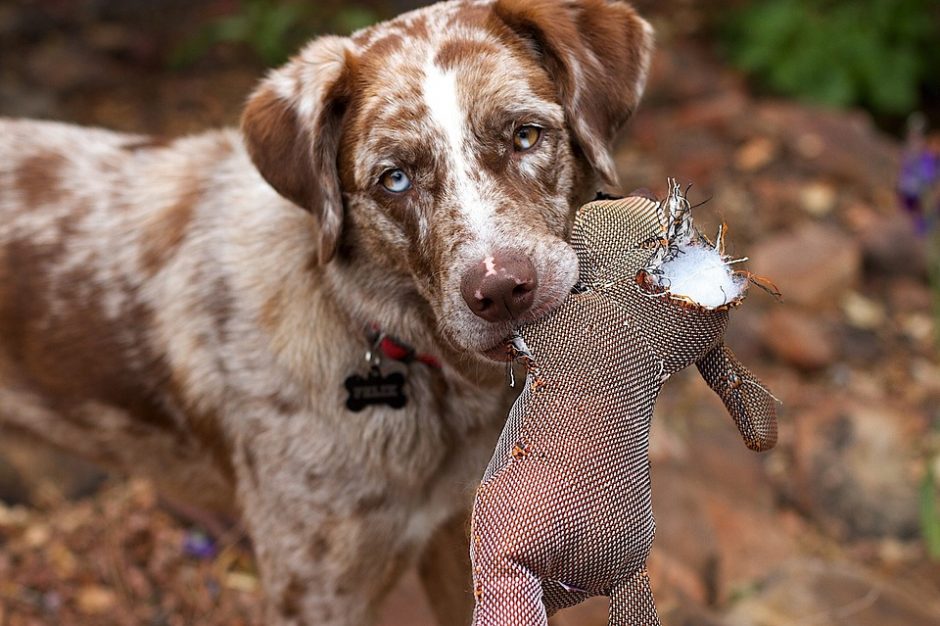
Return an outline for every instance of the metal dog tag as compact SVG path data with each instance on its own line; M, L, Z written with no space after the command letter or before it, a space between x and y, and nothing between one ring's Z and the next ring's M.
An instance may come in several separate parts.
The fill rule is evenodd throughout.
M386 405L396 410L406 406L407 400L403 387L406 379L401 373L392 373L386 376L382 375L378 367L374 366L370 368L368 375L364 377L357 375L349 376L344 383L349 395L346 401L346 407L353 412L358 412L370 405Z

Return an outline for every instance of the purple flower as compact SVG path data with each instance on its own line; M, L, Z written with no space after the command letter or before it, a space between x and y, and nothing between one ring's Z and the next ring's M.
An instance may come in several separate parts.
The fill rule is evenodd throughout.
M183 552L189 556L199 559L212 559L216 554L216 546L213 540L205 533L199 530L191 530L186 535L183 544Z
M897 184L897 191L901 206L912 215L918 234L925 234L929 229L929 211L934 210L940 210L940 207L930 207L925 205L940 180L940 155L926 148L919 150L909 150L903 158Z

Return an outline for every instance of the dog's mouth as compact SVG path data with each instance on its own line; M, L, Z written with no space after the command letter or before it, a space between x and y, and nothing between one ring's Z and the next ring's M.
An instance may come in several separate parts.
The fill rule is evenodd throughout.
M561 239L550 241L538 248L537 253L529 253L537 270L538 286L534 300L528 308L518 311L508 319L487 320L485 316L472 310L464 294L456 290L448 293L448 299L438 320L447 320L439 326L443 335L458 350L486 361L504 363L512 360L510 342L518 327L536 322L553 312L567 297L578 276L577 258L572 248Z
M507 362L511 360L510 341L512 337L506 337L498 343L489 348L482 350L481 355L490 360L497 362Z

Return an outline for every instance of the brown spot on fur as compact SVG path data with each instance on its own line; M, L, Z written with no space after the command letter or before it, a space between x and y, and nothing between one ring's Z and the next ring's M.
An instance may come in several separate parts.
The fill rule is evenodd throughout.
M145 150L165 148L170 146L174 142L166 138L158 136L149 136L129 141L121 146L122 149L131 152L136 152Z
M53 152L47 152L34 155L24 159L14 170L14 187L21 196L26 209L42 205L55 203L62 198L63 192L61 183L62 179L62 170L68 162L63 155Z
M198 179L193 178L186 182L175 202L158 213L142 235L141 239L143 246L141 257L142 266L147 275L152 277L172 258L185 237L187 229L193 218L195 207L200 198L201 191Z
M266 300L262 306L259 316L259 324L268 331L273 333L278 329L283 313L283 307L282 294L279 290L271 297Z
M224 333L229 321L234 313L234 296L224 276L220 276L213 281L212 289L209 292L205 301L205 305L209 314L215 322L215 328L220 334Z
M153 349L145 331L153 325L153 311L127 291L122 309L114 316L107 315L100 304L104 299L104 289L88 268L80 268L53 280L52 273L65 249L63 242L47 245L26 241L10 241L6 247L6 264L16 268L5 285L14 296L0 298L0 337L23 385L45 397L51 408L79 426L87 425L76 408L88 401L96 401L123 410L153 428L180 433L180 426L167 410L167 405L177 402L166 396L159 389L170 377L169 369L160 354ZM108 289L121 290L121 285L108 285Z
M301 410L301 406L290 397L276 392L273 392L267 396L267 398L278 413L284 416L288 416L296 414Z
M260 481L254 453L250 446L244 443L242 447L245 464L248 471L248 475L255 489L258 489L260 485Z
M281 597L280 604L280 611L283 617L288 618L295 618L299 616L301 612L301 603L306 591L306 586L295 577L292 576Z
M311 559L315 561L319 561L328 556L331 547L328 535L320 529L313 536L308 549L308 553Z
M463 61L475 61L484 56L497 53L497 48L491 44L480 41L458 40L452 40L444 43L438 50L434 60L435 64L443 70L452 70Z
M388 497L386 493L380 492L366 495L360 498L355 502L353 512L357 516L363 516L374 512L386 506L388 502Z
M399 35L394 33L377 40L370 45L369 54L374 54L382 56L387 56L399 50L404 44L403 38Z

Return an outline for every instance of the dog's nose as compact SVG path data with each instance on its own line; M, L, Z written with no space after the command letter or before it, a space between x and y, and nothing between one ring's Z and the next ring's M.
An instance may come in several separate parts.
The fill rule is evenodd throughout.
M513 252L499 251L487 257L464 274L461 283L461 294L471 311L476 315L490 322L504 322L517 318L532 306L538 282L535 267L527 256Z

